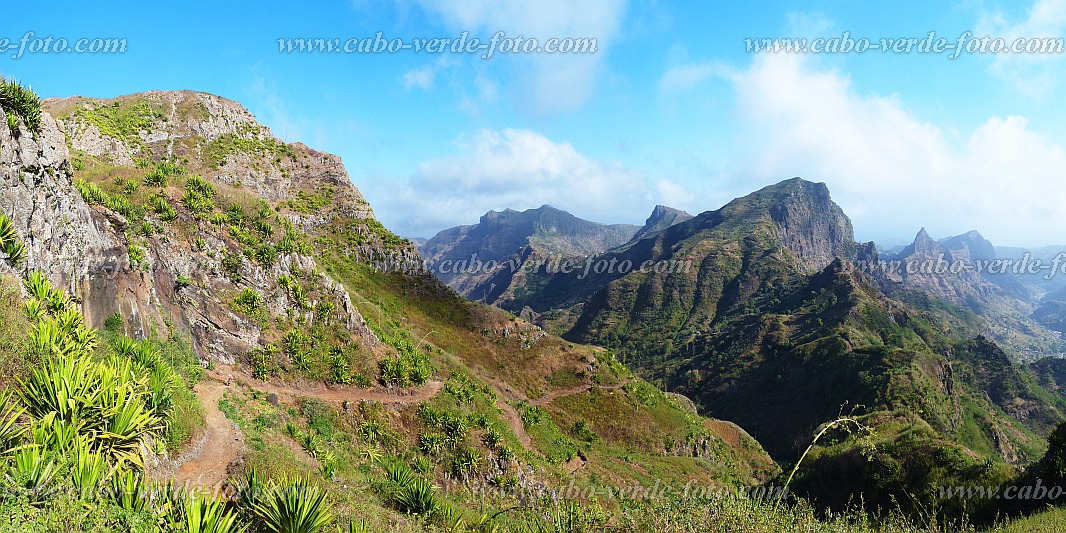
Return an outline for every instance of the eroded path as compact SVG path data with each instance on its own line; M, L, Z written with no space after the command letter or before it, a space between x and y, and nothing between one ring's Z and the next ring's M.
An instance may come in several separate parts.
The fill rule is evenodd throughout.
M568 388L554 390L535 400L529 402L530 405L541 406L548 404L557 399L582 393L597 389L605 391L610 391L622 389L626 385L633 381L631 378L614 385L601 385L584 383Z
M289 398L308 397L336 404L347 402L374 401L389 405L405 405L419 403L433 398L443 389L443 382L430 380L425 386L414 389L388 389L379 387L364 389L353 387L333 387L317 384L301 388L264 382L229 367L206 372L206 378L195 385L194 391L203 404L205 412L205 433L185 462L174 473L175 484L192 489L221 493L229 475L228 468L238 460L244 449L244 437L238 426L219 409L219 402L230 388L239 384L254 390Z
M633 380L629 379L614 385L605 386L586 383L567 388L552 391L536 400L520 399L533 406L543 406L557 399L582 393L596 388L609 391L621 389ZM520 413L511 405L501 397L497 399L497 404L512 431L527 450L533 450L532 439L526 431ZM511 390L513 396L517 396L516 391Z
M243 434L234 422L230 421L218 407L219 401L224 395L227 388L223 383L208 379L195 384L194 390L203 404L205 412L205 432L200 445L200 451L182 465L175 474L175 482L179 485L194 489L217 493L221 491L228 476L227 468L237 460L244 446Z

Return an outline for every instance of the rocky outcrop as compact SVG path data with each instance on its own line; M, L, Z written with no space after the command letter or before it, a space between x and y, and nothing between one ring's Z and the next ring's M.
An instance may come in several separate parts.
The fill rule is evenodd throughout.
M634 235L628 244L630 244L645 238L654 237L674 225L689 220L694 216L684 211L661 205L657 205L646 221L644 226Z
M988 333L1016 359L1028 361L1060 353L1065 349L1056 334L1028 316L1034 311L1030 293L1014 276L999 271L997 254L993 245L975 231L936 241L922 228L917 234L913 242L899 253L883 257L884 275L877 278L883 291L893 295L900 290L917 290L954 304L981 316L987 323ZM1012 267L1014 263L1001 263Z
M799 261L812 271L822 270L837 258L849 258L853 255L855 242L852 224L841 208L832 200L827 186L823 183L814 183L796 178L776 185L776 200L769 209L769 214L777 229L780 241Z
M314 258L296 253L283 253L267 268L235 253L235 242L222 231L201 231L196 237L197 245L149 212L145 222L167 230L141 235L123 216L102 205L88 205L73 184L76 171L90 160L105 170L138 179L147 171L133 171L145 161L177 160L212 182L245 189L249 195L276 202L299 230L314 235L339 222L363 232L357 248L362 257L389 258L391 254L408 263L421 263L413 246L400 244L384 250L379 241L390 236L373 219L371 207L350 181L339 157L298 144L287 145L276 139L239 104L212 95L183 91L146 93L108 100L80 98L46 101L46 112L39 134L0 128L0 211L11 217L29 249L24 268L42 271L77 298L88 323L100 328L108 317L118 312L131 336L169 335L174 330L188 334L201 357L231 364L247 351L266 344L262 323L233 309L233 295L245 289L261 294L272 315L284 316L299 308L309 324L319 301L330 304L337 324L368 346L379 342L354 305L346 286L320 272ZM295 273L308 281L311 301L296 303L277 280ZM176 223L195 228L199 222L182 208L179 195L172 200L178 208ZM128 235L137 233L141 257L131 262ZM227 273L222 260L227 257L241 258L236 276ZM136 131L123 131L120 124L138 124ZM111 120L117 114L131 119L121 123Z
M106 160L117 166L132 166L135 159L157 159L162 156L202 160L204 177L228 184L239 184L261 197L275 201L295 198L302 192L307 195L324 194L332 201L327 212L309 212L297 220L305 228L319 227L337 215L355 218L373 218L373 212L364 197L351 182L338 156L316 151L300 143L287 144L276 137L239 103L206 93L190 91L153 91L109 99L77 97L45 100L44 106L59 119L59 125L71 141L71 147L88 155ZM96 123L118 114L138 125L137 131L100 131Z
M131 270L121 230L123 221L120 216L89 208L72 184L72 170L66 138L53 118L46 113L42 118L40 133L34 134L22 129L16 136L6 128L0 128L0 211L10 216L28 247L25 269L45 272L55 285L63 288L80 299L86 318L90 324L101 326L106 317L117 311L128 317L127 324L133 334L142 334L150 329L153 317L159 318L150 308L151 285L142 273Z
M69 155L64 136L52 118L44 114L39 134L32 134L24 129L14 134L6 128L0 128L0 211L12 218L21 236L29 246L26 268L46 271L58 285L73 290L76 280L84 278L94 270L106 266L108 258L122 249L119 243L97 225L101 220L93 215L72 185Z

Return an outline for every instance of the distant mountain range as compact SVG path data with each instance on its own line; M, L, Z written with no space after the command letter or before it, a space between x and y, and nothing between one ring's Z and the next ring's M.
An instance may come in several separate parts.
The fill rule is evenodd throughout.
M446 229L419 245L421 253L437 277L468 298L492 303L513 284L517 268L504 266L493 269L475 268L471 264L519 265L542 258L593 256L614 249L627 246L640 239L656 235L671 225L692 218L688 213L664 206L657 206L643 227L623 224L608 225L581 219L567 212L546 205L520 212L511 209L486 213L477 224Z
M899 485L878 487L878 467L918 475L925 453L993 457L1018 466L1041 455L1045 436L1065 416L1066 400L1038 384L1052 370L1025 363L1064 352L1059 336L1027 317L1038 305L1031 287L1011 275L982 272L972 266L997 260L997 250L976 231L936 242L923 230L900 252L882 257L873 243L855 243L851 222L824 185L796 178L773 185L693 217L661 206L626 243L611 248L604 238L569 259L580 268L569 271L553 267L567 251L537 243L540 233L486 215L477 226L446 229L421 248L428 260L476 256L514 259L512 265L477 275L442 277L463 294L517 313L568 339L609 347L645 378L692 398L705 414L735 421L751 432L776 459L787 460L805 447L813 430L855 404L878 435L879 446L895 450L879 464L863 466L838 497L877 493L904 497ZM825 451L804 480L812 484L851 461L858 441ZM937 260L968 267L957 272L922 269ZM569 242L566 235L552 234L555 242ZM584 228L605 228L582 220ZM504 240L488 229L506 231Z

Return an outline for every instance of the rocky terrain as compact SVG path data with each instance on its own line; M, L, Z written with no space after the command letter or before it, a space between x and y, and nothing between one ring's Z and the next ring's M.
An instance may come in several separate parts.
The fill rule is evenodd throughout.
M86 206L71 181L76 168L90 176L114 172L117 181L158 160L187 162L188 172L200 174L237 199L261 197L270 201L271 218L287 221L298 232L317 232L340 220L375 223L371 208L349 179L339 158L297 144L285 146L238 104L210 95L191 92L156 92L110 100L75 98L46 101L44 106L60 120L46 119L39 148L24 140L14 162L23 176L20 186L6 188L1 200L31 238L31 267L50 272L82 300L87 321L98 327L116 311L125 317L131 333L144 335L151 330L166 336L172 326L190 334L204 357L232 364L234 357L264 343L259 325L228 308L221 295L233 290L250 289L261 295L279 292L275 279L294 270L311 275L319 300L336 306L343 321L372 345L375 341L342 285L316 270L315 259L298 251L280 254L271 265L255 264L244 256L227 268L222 264L237 241L223 231L202 233L202 248L190 249L197 240L168 232L139 235L127 217L106 205ZM395 265L417 257L414 247L403 243L388 249L372 238L347 252L368 261L396 256ZM176 222L187 232L195 232L204 223L183 211ZM145 251L139 265L130 260L129 245ZM146 223L163 226L158 213L148 213ZM170 202L178 203L182 193L163 189ZM272 303L277 311L291 304L283 298ZM75 156L71 157L63 137L68 138ZM296 202L324 204L314 208Z
M342 498L375 509L374 524L418 521L402 511L392 493L371 488L384 459L419 456L419 476L455 492L508 484L512 488L553 494L563 482L632 484L648 477L680 486L689 481L746 485L762 482L779 470L749 435L735 425L698 416L687 399L669 396L632 374L605 350L567 342L500 310L467 302L422 269L422 258L413 243L384 229L335 156L278 140L238 103L200 92L149 92L111 99L69 98L44 101L40 132L14 127L0 131L0 213L9 217L28 254L17 266L0 265L3 287L14 286L29 272L41 272L72 296L79 320L108 334L108 347L122 334L186 354L205 368L203 381L184 393L207 403L199 427L190 403L183 422L201 432L183 435L173 461L150 452L150 476L230 488L254 465L278 479L312 476ZM532 244L574 252L624 244L637 227L607 227L551 213L534 224ZM0 338L0 365L24 357L7 349L21 340ZM542 519L531 508L510 519L517 525ZM568 223L589 231L581 238L560 238ZM498 505L532 504L507 495ZM430 448L423 439L442 438L446 430L451 436Z

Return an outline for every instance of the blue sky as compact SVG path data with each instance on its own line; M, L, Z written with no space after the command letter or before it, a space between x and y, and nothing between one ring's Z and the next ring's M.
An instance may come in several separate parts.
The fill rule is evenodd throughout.
M279 137L341 155L352 178L387 226L406 236L428 236L450 225L475 222L485 211L550 204L597 221L641 223L657 202L700 213L754 189L795 176L826 183L854 222L859 239L886 241L909 239L924 225L937 238L976 228L998 245L1066 244L1066 138L1063 54L1037 54L947 53L753 54L745 51L745 38L815 37L924 38L931 30L953 44L964 31L995 37L1062 37L1066 32L1066 0L1019 2L759 2L618 0L513 2L404 0L355 0L302 6L279 2L116 3L90 9L22 2L6 8L0 36L16 41L29 30L42 37L126 37L129 49L124 54L0 54L0 73L31 84L42 96L113 96L154 89L196 89L240 101ZM463 32L486 41L499 30L508 36L597 38L597 53L496 55L400 52L392 54L284 54L277 51L279 37L320 37L453 38Z

